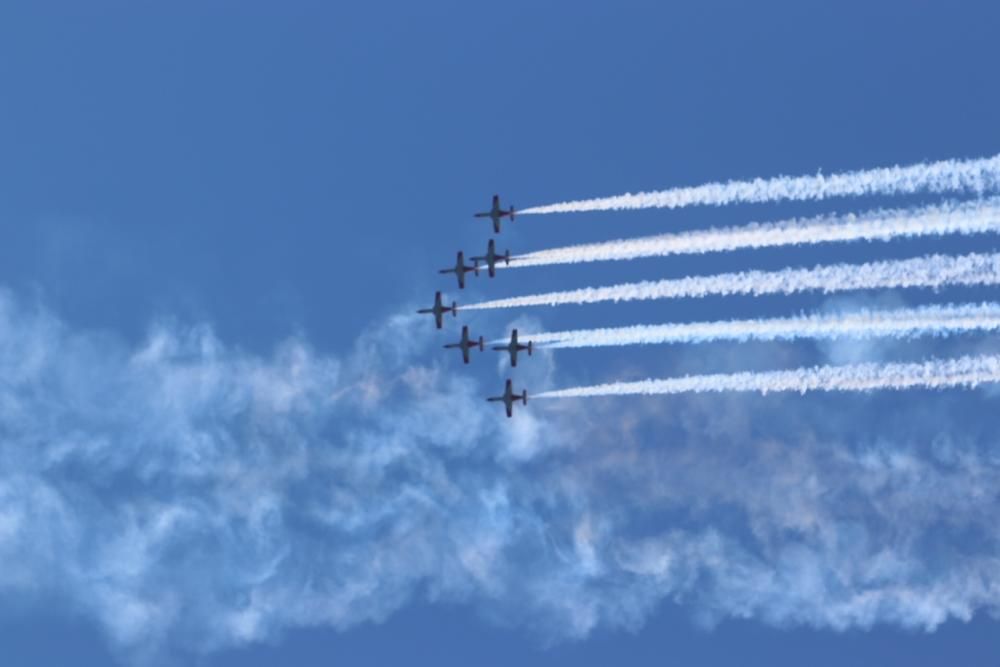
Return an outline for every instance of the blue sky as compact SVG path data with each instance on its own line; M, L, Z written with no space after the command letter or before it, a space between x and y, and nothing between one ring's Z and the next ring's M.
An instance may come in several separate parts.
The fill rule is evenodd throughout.
M410 3L178 4L11 2L0 8L0 439L0 553L8 571L0 576L0 639L17 664L86 659L87 664L192 661L205 665L344 662L375 664L427 655L442 663L628 663L773 664L895 662L981 661L996 655L997 576L995 390L815 397L710 396L530 405L510 423L482 402L509 373L491 357L465 368L438 346L454 338L409 315L439 288L463 301L641 279L996 248L990 236L767 250L518 271L476 281L461 295L436 270L486 245L487 225L470 217L495 191L517 206L738 178L833 171L997 154L994 34L1000 10L991 3L669 3ZM531 389L624 378L786 367L849 359L912 360L998 349L988 335L890 344L730 344L564 351L537 355L513 377ZM461 321L492 338L514 322L550 329L784 315L836 306L916 304L990 299L989 288L837 296L738 297L470 314ZM938 200L912 197L519 218L497 240L515 253L565 244ZM895 601L857 602L890 589L904 592ZM666 552L674 554L675 570L650 570Z

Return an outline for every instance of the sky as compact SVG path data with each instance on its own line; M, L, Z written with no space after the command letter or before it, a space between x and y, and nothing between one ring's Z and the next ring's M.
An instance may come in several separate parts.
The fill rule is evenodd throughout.
M0 9L0 560L0 643L10 664L76 661L94 665L381 664L421 658L441 664L868 664L996 661L1000 596L996 387L845 394L719 394L532 401L510 420L482 398L499 393L507 377L530 392L622 380L864 362L906 362L1000 351L991 333L897 341L735 342L537 351L512 370L492 351L463 366L452 349L462 323L491 340L508 332L724 320L992 300L989 286L738 296L460 312L440 333L415 309L429 306L436 289L460 303L642 280L997 250L995 234L773 248L504 271L472 279L464 292L437 270L485 249L489 224L472 218L495 194L517 207L730 180L843 171L999 154L994 33L1000 8L989 2L779 2L239 3L13 2ZM798 202L520 216L495 238L514 254L578 243L939 203L952 196L918 193Z

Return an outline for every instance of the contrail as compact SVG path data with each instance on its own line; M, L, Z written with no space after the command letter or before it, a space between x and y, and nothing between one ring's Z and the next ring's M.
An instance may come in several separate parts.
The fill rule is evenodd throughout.
M918 193L969 192L979 194L1000 189L1000 155L994 157L968 160L951 160L848 172L826 176L822 174L795 177L779 176L774 178L710 183L697 186L565 202L519 210L518 215L651 208L678 208L697 205L720 205L795 200L820 200L832 197L869 195L902 195Z
M576 348L654 344L699 343L717 341L763 341L790 340L807 338L820 340L844 338L867 339L880 337L907 338L930 335L943 336L973 331L1000 331L1000 303L962 305L936 305L888 310L859 310L854 312L807 315L785 318L636 326L528 334L523 334L522 339L547 348ZM507 341L493 341L501 345Z
M463 306L462 310L510 308L544 305L579 304L675 298L695 298L710 295L748 294L752 295L785 294L816 290L826 293L862 289L919 287L936 288L952 285L994 285L1000 283L1000 253L958 256L934 255L904 260L896 260L857 264L820 265L813 268L789 268L771 272L751 271L656 281L648 281L500 299Z
M822 366L782 371L687 376L676 378L613 383L551 391L538 394L534 398L566 398L599 396L644 395L714 392L758 392L762 394L792 391L802 393L813 391L869 391L884 389L975 387L980 384L1000 381L1000 355L983 355L944 360L932 360L921 363L868 363L840 366Z
M768 247L855 241L885 241L895 238L1000 232L1000 197L987 200L945 204L914 209L877 210L859 215L829 216L764 223L753 223L740 227L719 228L571 246L539 251L512 257L510 267L522 267L629 259L686 254L696 254Z

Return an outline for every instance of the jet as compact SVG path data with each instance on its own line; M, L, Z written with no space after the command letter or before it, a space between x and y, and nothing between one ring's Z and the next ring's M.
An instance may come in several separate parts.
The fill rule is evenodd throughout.
M464 289L465 285L465 274L472 271L477 277L479 274L478 262L471 266L464 265L464 252L458 251L455 266L447 269L439 270L440 274L455 273L458 280L459 289Z
M463 326L461 340L457 343L442 346L447 349L452 349L457 348L462 351L463 361L467 365L470 361L469 351L473 348L478 347L481 352L484 348L484 341L482 336L479 337L478 342L470 340L469 335L469 326Z
M502 255L497 254L495 248L495 243L492 239L488 241L488 247L486 255L471 258L478 265L479 262L484 262L487 266L489 278L495 277L495 268L498 261L503 260L506 265L509 265L510 259L510 251L508 250Z
M489 397L486 401L493 402L503 402L506 410L506 414L508 418L512 417L514 402L521 401L526 407L527 401L527 391L524 389L520 396L514 393L512 387L512 382L509 378L506 382L504 394L498 397Z
M503 210L500 206L499 195L494 195L492 199L492 206L490 211L486 212L475 213L473 217L484 218L491 218L494 232L499 234L501 229L500 222L503 217L509 217L512 222L515 217L515 210L512 205L509 210Z
M451 307L443 306L441 298L441 291L435 293L435 302L433 307L428 309L421 309L416 312L419 314L425 314L429 313L434 315L437 330L442 328L442 317L444 313L451 312L453 316L457 317L457 303L453 301Z
M518 351L527 350L529 357L533 353L533 345L531 341L526 344L518 344L518 333L517 329L513 329L509 344L501 346L493 346L492 350L505 351L509 352L512 368L517 366Z

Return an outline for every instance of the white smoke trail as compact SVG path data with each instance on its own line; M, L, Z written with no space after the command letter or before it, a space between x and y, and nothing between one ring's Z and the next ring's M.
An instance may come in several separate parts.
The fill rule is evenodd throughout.
M565 202L519 210L518 215L651 208L677 208L698 205L723 205L745 202L751 203L790 200L820 200L837 196L886 195L903 195L921 192L970 192L979 194L1000 189L1000 155L994 157L968 160L952 160L841 173L828 176L822 174L795 177L783 176L766 179L709 183L698 186Z
M752 223L746 226L702 230L555 248L513 257L510 267L523 267L614 260L627 260L636 258L729 251L742 249L837 242L888 240L892 238L1000 232L1000 198L958 204L954 202L914 209L879 210L859 215L829 216L764 223Z
M547 348L577 348L653 344L698 343L726 340L743 342L748 340L767 341L809 338L820 340L844 338L867 339L880 337L909 338L928 335L943 336L972 331L1000 331L1000 304L996 303L936 305L888 310L863 309L855 312L808 315L787 318L665 324L541 333L522 333L522 339ZM505 341L493 341L498 345Z
M753 271L652 281L523 296L489 301L463 306L462 310L496 309L533 306L676 298L695 298L710 295L748 294L752 295L785 294L816 290L826 293L861 289L918 287L937 288L952 285L994 285L1000 283L1000 253L957 256L934 255L904 260L896 260L857 264L820 265L810 269L790 268L771 272Z
M840 366L825 366L781 371L704 375L633 382L621 382L538 393L535 398L563 398L630 395L647 395L712 392L758 392L762 394L792 391L802 393L813 391L869 391L884 389L975 387L980 384L1000 381L1000 355L984 355L945 360L932 360L921 363L868 363Z

